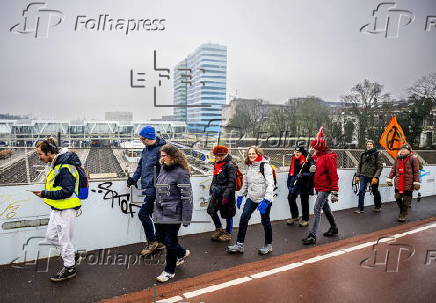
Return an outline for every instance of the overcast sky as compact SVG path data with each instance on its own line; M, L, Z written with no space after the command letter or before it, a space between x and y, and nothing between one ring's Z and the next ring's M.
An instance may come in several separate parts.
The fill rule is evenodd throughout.
M153 87L157 82L157 75L153 70L153 49L158 51L158 66L171 69L202 43L212 42L226 45L228 49L228 68L227 93L248 98L262 98L274 103L283 103L290 97L314 95L329 101L337 101L356 83L366 78L383 84L386 91L398 98L406 96L406 88L423 75L436 71L436 28L425 32L426 16L436 16L436 0L413 0L395 1L397 9L410 10L416 17L412 23L400 29L398 38L386 39L383 34L373 35L360 32L362 26L373 21L372 12L381 1L362 0L251 0L215 0L153 1L149 0L121 1L46 1L47 9L58 10L64 14L64 19L58 26L50 28L48 38L35 38L31 35L22 35L10 32L12 26L23 21L22 12L30 2L19 0L1 0L0 5L0 62L0 113L30 114L46 119L104 119L104 111L132 111L136 121L172 114L172 109L153 107ZM98 18L98 14L108 14L115 19L166 19L164 31L136 31L128 35L120 31L74 31L77 15L84 15L88 18ZM136 72L146 72L146 89L130 88L129 75L131 68ZM172 104L172 79L158 90L158 103Z

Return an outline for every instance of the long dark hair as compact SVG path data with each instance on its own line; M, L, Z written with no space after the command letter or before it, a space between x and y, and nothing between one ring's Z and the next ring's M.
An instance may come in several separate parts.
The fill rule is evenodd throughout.
M186 170L191 174L191 170L187 160L183 152L182 152L176 147L170 144L164 144L166 145L162 146L161 151L164 152L171 157L171 163L172 165L176 164L180 166L182 168ZM161 160L161 164L163 164L162 158Z
M59 149L56 143L56 141L53 137L49 137L49 138L42 140L37 141L35 147L38 148L47 155L49 152L53 154L57 154L59 153Z

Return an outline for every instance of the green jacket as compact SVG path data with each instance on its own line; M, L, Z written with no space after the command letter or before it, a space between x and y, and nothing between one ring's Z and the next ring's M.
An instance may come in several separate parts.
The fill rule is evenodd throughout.
M361 154L359 164L358 166L356 175L359 176L363 176L367 177L374 178L374 177L379 178L381 174L382 168L383 170L383 165L381 157L378 151L374 148Z

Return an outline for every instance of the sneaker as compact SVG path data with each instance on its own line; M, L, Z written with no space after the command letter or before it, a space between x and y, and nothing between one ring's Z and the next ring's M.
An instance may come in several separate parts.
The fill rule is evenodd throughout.
M211 236L211 240L214 241L218 241L218 239L224 232L225 234L225 230L222 228L217 228L213 233Z
M190 250L186 249L185 256L182 257L177 259L176 266L179 266L185 263L186 258L187 258L191 255Z
M302 239L303 244L306 245L316 244L316 237L311 234L309 234L306 238Z
M228 253L238 253L242 254L244 251L243 243L236 242L236 244L230 246L229 245L227 249Z
M399 222L405 222L407 220L407 216L402 214L400 214L397 220Z
M305 227L309 226L309 221L306 221L302 220L301 222L300 220L299 226L301 227Z
M272 252L272 244L267 244L269 245L266 245L258 250L258 252L260 255L264 255L268 254Z
M292 219L288 219L286 222L287 225L294 225L294 223L299 221L299 218L290 218Z
M166 282L175 277L175 273L173 274L169 273L165 271L163 271L157 278L156 276L156 280L159 282Z
M144 256L151 254L156 250L158 246L158 242L154 241L156 242L151 242L146 244L146 247L142 250L141 250L140 254Z
M354 211L354 213L359 214L365 213L364 212L364 210L360 210L358 209Z
M225 232L218 237L218 241L223 242L227 242L231 241L232 238L230 233L226 232Z
M76 277L76 270L74 266L69 267L65 267L65 265L59 272L50 278L51 281L54 282L59 282Z
M375 207L373 210L373 212L380 213L381 212L381 208L379 207Z
M324 235L326 237L331 237L338 236L338 229L339 228L335 227L336 228L330 227L330 229L322 235Z

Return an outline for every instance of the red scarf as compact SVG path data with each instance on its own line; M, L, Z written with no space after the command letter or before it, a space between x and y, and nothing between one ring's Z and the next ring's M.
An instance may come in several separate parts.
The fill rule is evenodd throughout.
M409 160L409 156L403 159L399 159L399 182L398 187L399 193L404 193L405 189L405 165L408 160Z
M214 165L214 175L218 175L223 169L223 165L224 166L226 162L224 161L220 162L215 162Z
M250 165L251 164L255 162L261 162L263 160L263 156L262 155L258 155L256 159L254 161L250 161Z
M301 164L307 161L304 155L302 155L298 158L297 158L294 156L293 155L291 159L290 172L289 170L289 175L294 176L295 168L295 161L298 161L300 165Z

